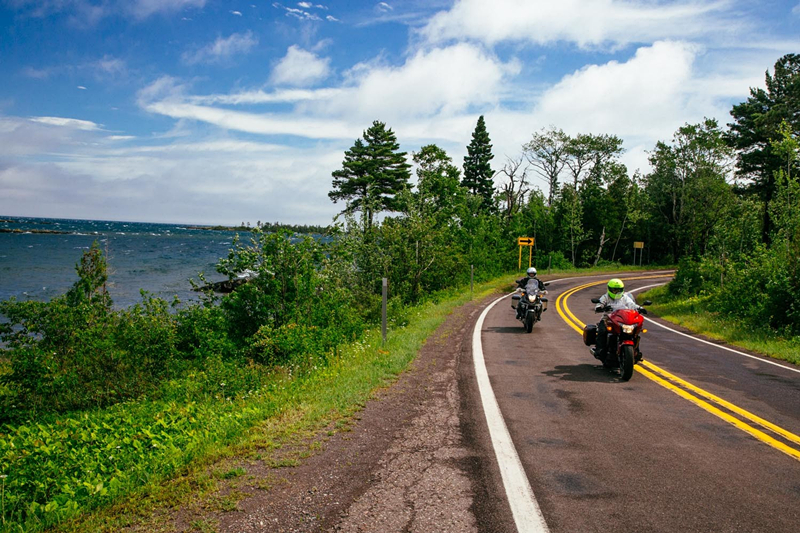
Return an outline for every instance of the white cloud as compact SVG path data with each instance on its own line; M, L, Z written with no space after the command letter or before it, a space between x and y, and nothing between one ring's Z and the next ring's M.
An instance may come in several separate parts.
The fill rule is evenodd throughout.
M156 100L178 100L182 99L184 94L188 91L188 87L176 78L169 76L163 76L137 92L137 102L143 107Z
M182 57L184 62L188 64L207 63L217 63L225 61L238 55L247 53L258 44L258 40L250 30L244 33L235 33L226 38L219 37L212 43L196 51L184 53Z
M55 71L51 68L45 68L39 69L32 67L28 66L28 67L23 68L21 72L23 76L35 79L46 79L50 77Z
M187 97L187 101L196 104L206 105L211 104L238 105L294 103L312 101L328 100L341 93L344 89L334 88L312 90L306 89L282 89L271 92L260 90L248 91L239 93L192 96Z
M87 131L93 131L101 129L99 125L93 122L84 120L68 118L43 116L41 117L30 117L31 121L54 126L69 128Z
M148 103L144 108L148 111L178 119L187 119L209 123L224 129L264 135L293 135L301 137L318 139L333 138L348 138L352 136L353 128L340 120L286 115L260 114L239 112L230 110L170 101Z
M440 43L455 40L475 40L490 44L511 41L544 44L560 41L574 42L583 47L647 43L662 39L683 39L718 33L728 34L739 25L724 16L725 11L731 4L730 0L695 1L687 0L667 5L644 0L562 0L555 2L548 0L458 0L450 10L437 13L419 32L428 43Z
M330 101L310 104L327 113L357 118L362 121L375 119L390 120L424 116L433 121L437 115L449 115L465 111L474 106L492 106L498 103L504 81L519 72L520 66L515 62L503 63L494 56L477 47L467 44L459 44L445 48L417 52L399 67L379 66L364 64L357 65L349 72L351 87L339 94L335 94Z
M100 219L132 219L168 222L236 224L243 220L254 222L269 217L270 221L328 224L337 210L326 197L330 184L330 171L342 160L340 147L321 146L305 149L296 149L246 142L220 139L193 143L168 144L146 148L87 151L64 156L53 162L29 162L0 166L0 187L5 192L0 198L0 212L53 217L79 218L88 212Z
M118 58L106 55L101 60L96 61L96 68L103 73L115 75L123 74L126 70L126 66L124 61Z
M206 0L135 0L132 2L128 3L128 10L139 18L146 18L154 14L160 14L180 11L185 8L202 8L206 5Z
M792 14L796 16L800 16L800 3L798 3L792 10Z
M303 20L312 20L317 21L321 20L320 17L315 14L300 9L288 7L276 2L272 4L274 8L283 10L286 12L285 15Z
M308 86L324 79L329 75L330 69L329 64L331 59L325 58L320 58L313 53L302 49L295 45L291 45L286 54L274 68L271 78L271 82L277 85L300 86Z
M544 94L537 107L537 114L548 123L553 122L567 130L591 132L615 131L621 133L659 134L664 132L654 131L672 118L685 99L684 90L692 75L692 66L697 50L695 46L678 42L659 42L650 47L640 48L632 59L624 63L612 61L604 65L590 65L566 77Z
M297 135L312 138L351 138L374 119L401 123L426 122L426 130L434 130L434 122L464 113L470 113L473 108L491 108L498 105L506 83L520 70L517 62L503 63L477 46L460 44L448 48L416 53L399 67L365 64L358 64L346 74L347 81L343 86L316 90L248 91L227 95L189 96L187 90L172 78L161 78L139 93L139 103L145 110L175 118L202 121L224 128L252 133ZM214 106L218 104L228 105L281 104L296 104L293 112L259 113L243 112Z
M91 121L70 118L45 116L25 118L19 117L6 117L0 116L0 161L11 159L41 156L59 152L72 150L95 140L103 131L101 126Z
M392 6L385 2L380 2L376 5L375 9L381 12L389 12L393 11L393 10Z
M242 17L243 16L241 12L239 11L231 10L230 13L236 16Z

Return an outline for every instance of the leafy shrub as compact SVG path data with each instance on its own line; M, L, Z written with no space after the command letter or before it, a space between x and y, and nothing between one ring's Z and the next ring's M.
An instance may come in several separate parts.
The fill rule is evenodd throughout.
M4 353L11 371L0 377L0 385L8 386L2 418L52 411L57 412L103 406L125 399L134 398L153 389L160 380L170 375L176 355L174 322L164 301L143 294L143 302L123 311L112 311L110 299L104 288L105 278L105 262L96 244L85 254L76 269L80 279L65 295L46 302L8 300L0 303L0 313L8 319L0 331L0 338L6 345Z
M176 318L176 347L182 358L191 361L201 361L208 357L219 356L225 359L233 359L242 352L233 341L228 334L229 329L226 320L226 315L222 308L210 301L207 305L193 305L178 311Z
M561 251L555 251L547 258L543 258L542 266L538 269L546 268L549 261L550 268L555 269L568 270L573 268L571 261L567 259Z
M269 366L293 364L303 357L324 355L327 345L316 326L302 325L294 323L281 325L277 328L273 328L268 325L262 326L254 336L251 345L251 353L256 360Z
M794 279L792 267L780 249L768 250L762 247L758 249L745 260L731 268L722 286L715 294L711 302L714 309L729 315L749 321L757 325L765 326L792 334L800 333L800 295L797 290L798 280Z
M678 269L673 280L669 285L669 291L672 296L694 296L703 293L707 294L715 292L719 288L722 271L722 267L719 263L707 258L702 258L698 260L694 260L690 258L682 258L679 263Z
M623 269L622 264L617 261L613 261L602 259L600 259L596 266L600 268L612 269Z
M289 233L283 232L268 234L255 230L249 245L241 245L237 239L228 257L220 261L217 266L219 272L227 275L232 279L237 275L246 271L253 272L252 279L222 300L221 304L231 339L241 346L265 324L275 328L288 323L302 321L309 313L317 286L317 272L323 260L323 254L320 243L309 237L293 242Z

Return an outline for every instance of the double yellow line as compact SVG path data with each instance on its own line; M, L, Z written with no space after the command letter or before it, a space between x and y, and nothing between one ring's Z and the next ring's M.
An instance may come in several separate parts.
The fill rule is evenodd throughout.
M643 362L633 368L641 374L685 399L693 403L750 435L800 461L800 448L793 446L800 446L800 436L792 433L696 386L647 361ZM556 300L556 308L558 313L567 324L582 335L584 324L571 312L567 304L567 299L578 291L597 285L605 284L606 280L584 284L564 292ZM645 276L622 278L626 280L654 279L666 277L665 276ZM762 429L770 432L788 442L788 444L766 433ZM762 427L758 430L754 425Z

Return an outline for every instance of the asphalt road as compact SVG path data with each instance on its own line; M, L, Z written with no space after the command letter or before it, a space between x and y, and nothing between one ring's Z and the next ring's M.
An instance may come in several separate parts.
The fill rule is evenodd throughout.
M604 293L604 284L571 291L581 285L607 280L608 276L555 281L549 285L549 309L529 335L514 317L509 297L495 305L486 316L480 335L488 376L513 444L550 532L799 532L800 524L800 371L791 365L780 366L708 345L648 322L640 345L646 359L629 382L622 382L591 356L576 328L598 319L589 300ZM496 466L482 470L483 479L474 483L479 497L475 508L480 530L489 531L514 530L507 503L490 504L479 496L502 493L502 482ZM489 449L487 425L475 415L463 414L465 434L475 447ZM481 407L472 369L462 366L462 413ZM623 274L626 284L626 290L667 282L664 274ZM482 515L493 517L491 523L481 519Z

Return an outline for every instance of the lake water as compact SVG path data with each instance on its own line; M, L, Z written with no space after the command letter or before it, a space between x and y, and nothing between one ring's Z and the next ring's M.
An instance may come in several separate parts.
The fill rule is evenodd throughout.
M75 269L83 254L96 240L107 255L109 274L108 289L116 308L125 307L141 301L139 290L144 289L155 295L170 301L177 295L182 302L198 299L198 293L191 291L190 278L198 280L198 272L204 272L209 282L226 279L215 271L216 262L227 255L235 235L233 231L206 230L179 225L143 223L10 217L0 215L0 229L22 230L23 233L0 232L0 301L14 296L20 299L48 300L66 292L78 279ZM64 233L34 233L44 230Z

